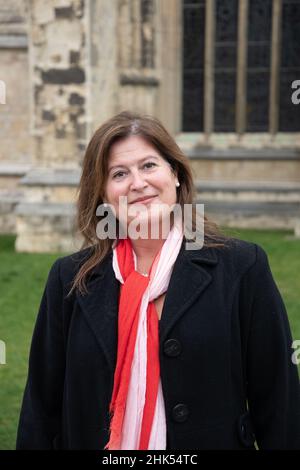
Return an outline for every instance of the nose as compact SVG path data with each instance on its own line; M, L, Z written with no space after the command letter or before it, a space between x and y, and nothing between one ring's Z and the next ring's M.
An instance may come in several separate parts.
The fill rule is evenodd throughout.
M147 183L139 172L140 171L134 171L136 172L132 172L130 187L131 190L140 190L144 189L147 185Z

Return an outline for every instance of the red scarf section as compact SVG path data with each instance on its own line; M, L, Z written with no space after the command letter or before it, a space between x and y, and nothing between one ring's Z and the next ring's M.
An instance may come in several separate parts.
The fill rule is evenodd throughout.
M155 260L153 261L148 278L135 271L131 240L127 239L120 239L116 248L118 263L124 282L121 286L118 319L118 341L117 362L114 377L114 383L112 397L109 410L111 414L110 431L110 439L104 449L113 450L120 449L123 422L125 411L128 390L137 334L141 301L150 281L150 275ZM158 316L153 300L147 306L147 359L146 392L139 446L139 450L147 450L148 448L157 397L160 373L159 354Z

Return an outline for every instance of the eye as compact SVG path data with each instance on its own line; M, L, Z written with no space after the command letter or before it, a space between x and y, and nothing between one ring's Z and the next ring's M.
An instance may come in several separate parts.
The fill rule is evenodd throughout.
M122 177L122 175L126 172L122 171L118 171L120 172L115 173L113 176L114 179L118 177Z
M120 171L118 172L113 175L113 179L123 178L122 177L123 175L127 173L124 171ZM154 166L158 166L153 162L148 162L143 165L143 168L150 169Z
M148 165L150 165L150 167L148 166L147 168L151 168L151 165L155 166L157 165L153 162L148 162L144 164L144 168L145 167Z

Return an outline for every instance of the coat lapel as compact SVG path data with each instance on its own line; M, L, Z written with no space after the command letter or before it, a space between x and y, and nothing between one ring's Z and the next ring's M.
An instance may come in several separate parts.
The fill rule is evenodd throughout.
M120 286L119 282L115 277L112 265L112 252L100 265L96 267L90 280L87 284L89 294L83 295L77 294L78 301L90 327L94 333L100 346L104 353L112 373L114 372L116 362L117 348L118 316L118 309ZM161 319L159 323L160 343L162 343L173 326L185 313L189 308L202 294L212 280L211 274L204 268L208 265L216 265L218 260L214 249L186 250L184 241L174 265L163 307Z
M212 276L205 268L209 265L213 265L217 264L218 260L215 250L213 249L202 248L201 250L186 250L184 241L180 251L175 262L165 299L160 322L159 321L160 335L160 344L163 343L167 335L176 322L184 315L189 308L203 293L212 280Z

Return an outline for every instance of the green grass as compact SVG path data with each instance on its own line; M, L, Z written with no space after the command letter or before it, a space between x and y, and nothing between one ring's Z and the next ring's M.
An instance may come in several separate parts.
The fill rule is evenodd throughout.
M15 438L21 399L25 383L27 371L28 355L33 327L44 286L50 266L59 255L14 253L14 238L9 236L0 236L0 339L6 343L6 365L0 365L0 449L13 449L15 445Z
M6 365L0 365L0 449L14 449L20 407L27 371L29 349L33 327L47 276L50 267L54 261L60 254L35 254L15 253L14 248L14 237L8 236L0 236L0 339L6 343ZM294 338L300 340L300 298L299 294L300 260L300 240L293 240L290 233L286 232L243 230L226 230L233 236L260 244L268 254L272 271L286 305Z
M300 260L300 239L295 239L292 232L288 231L254 230L236 230L226 231L232 236L259 244L266 252L268 256L271 269L274 278L282 296L287 310L291 326L292 334L295 339L300 339Z

